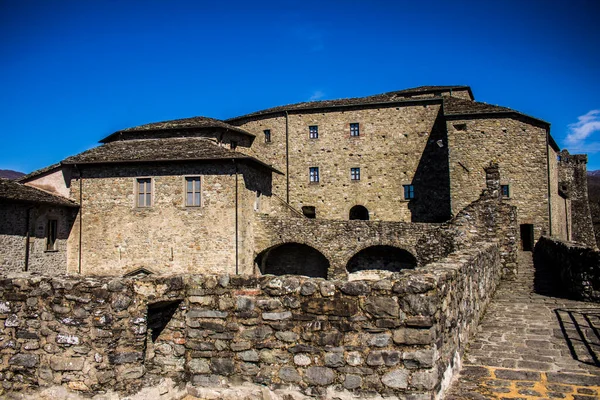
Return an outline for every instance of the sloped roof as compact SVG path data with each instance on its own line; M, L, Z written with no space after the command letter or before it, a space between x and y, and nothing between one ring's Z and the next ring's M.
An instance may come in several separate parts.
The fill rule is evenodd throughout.
M60 163L56 163L49 166L36 170L17 179L18 182L23 182L27 181L32 178L42 175L48 172L50 172L60 167Z
M479 102L453 97L444 97L444 115L447 116L473 115L506 114L517 114L529 119L533 120L548 126L551 125L547 122L542 120L525 114L510 108Z
M101 143L105 143L122 133L129 133L153 131L175 130L188 129L216 129L233 131L251 137L256 137L252 133L217 119L200 116L187 118L166 121L151 123L120 130L100 140Z
M279 171L257 159L240 152L220 146L210 139L193 137L188 138L139 139L109 142L74 156L64 159L61 164L95 164L116 163L149 162L208 160L227 160L236 159L245 160L259 164L270 169L275 172L280 173Z
M0 201L36 203L51 204L72 207L79 207L76 203L66 198L60 196L54 195L39 189L24 185L15 181L2 178L0 178Z
M344 106L352 106L405 101L415 101L410 96L424 94L455 90L468 90L473 98L470 86L459 85L457 86L424 86L379 94L364 97L350 98L304 102L274 107L225 120L228 122L264 115L288 111L297 111L319 109Z

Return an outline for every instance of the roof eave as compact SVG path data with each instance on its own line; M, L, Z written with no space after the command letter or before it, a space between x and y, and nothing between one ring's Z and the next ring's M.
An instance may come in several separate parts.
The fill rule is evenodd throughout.
M517 111L497 111L493 112L482 112L460 113L444 113L444 116L450 119L457 119L461 117L485 117L501 115L510 116L517 116L534 121L543 126L547 128L550 128L550 123L546 121L521 113Z
M213 126L215 127L187 127L169 128L151 129L129 130L122 130L115 132L104 138L98 141L104 144L112 141L111 139L118 135L123 134L149 132L178 131L195 130L207 130L209 129L223 131L229 131L236 132L253 138L257 137L255 135L240 128L236 127L226 128L228 127Z

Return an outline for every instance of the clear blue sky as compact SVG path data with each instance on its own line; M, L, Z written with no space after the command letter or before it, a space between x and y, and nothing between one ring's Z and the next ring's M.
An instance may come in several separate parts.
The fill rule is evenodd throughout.
M510 107L552 123L551 133L559 144L590 155L589 170L600 169L600 1L540 1L336 1L214 2L192 1L0 1L0 168L30 172L97 145L98 140L117 130L150 122L201 115L223 119L273 106L309 100L362 96L423 85L471 85L477 100Z

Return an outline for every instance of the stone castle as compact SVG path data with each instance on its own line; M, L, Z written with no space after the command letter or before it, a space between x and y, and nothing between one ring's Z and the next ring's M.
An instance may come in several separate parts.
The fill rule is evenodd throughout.
M101 145L14 181L0 180L0 268L5 279L0 282L1 392L62 383L77 391L94 392L111 388L127 392L166 377L200 386L218 386L228 382L252 382L271 387L294 386L309 395L322 396L331 386L354 393L396 395L415 400L441 398L460 366L464 349L500 279L511 279L517 274L517 250L530 251L540 243L569 241L596 248L587 198L586 156L561 151L551 136L549 123L508 108L477 102L468 86L428 86L360 98L310 102L277 107L223 121L201 117L154 123L117 131L101 140ZM578 287L591 298L600 294L597 283L587 276ZM569 275L576 280L583 274L575 266ZM548 246L547 258L554 259L557 251Z

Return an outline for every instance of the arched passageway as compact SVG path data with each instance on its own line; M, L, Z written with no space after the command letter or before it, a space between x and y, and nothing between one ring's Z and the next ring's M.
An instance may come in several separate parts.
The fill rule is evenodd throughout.
M405 269L411 269L417 267L417 260L410 252L396 247L390 246L379 245L366 248L355 254L349 261L347 265L347 271L351 273L363 270L385 270L395 272Z
M367 208L361 205L356 205L350 209L349 215L349 219L352 220L369 220L369 213Z
M255 261L263 274L284 275L288 274L327 278L327 273L330 264L326 257L320 252L312 247L304 244L294 243L286 243L271 248L264 251L257 256Z

